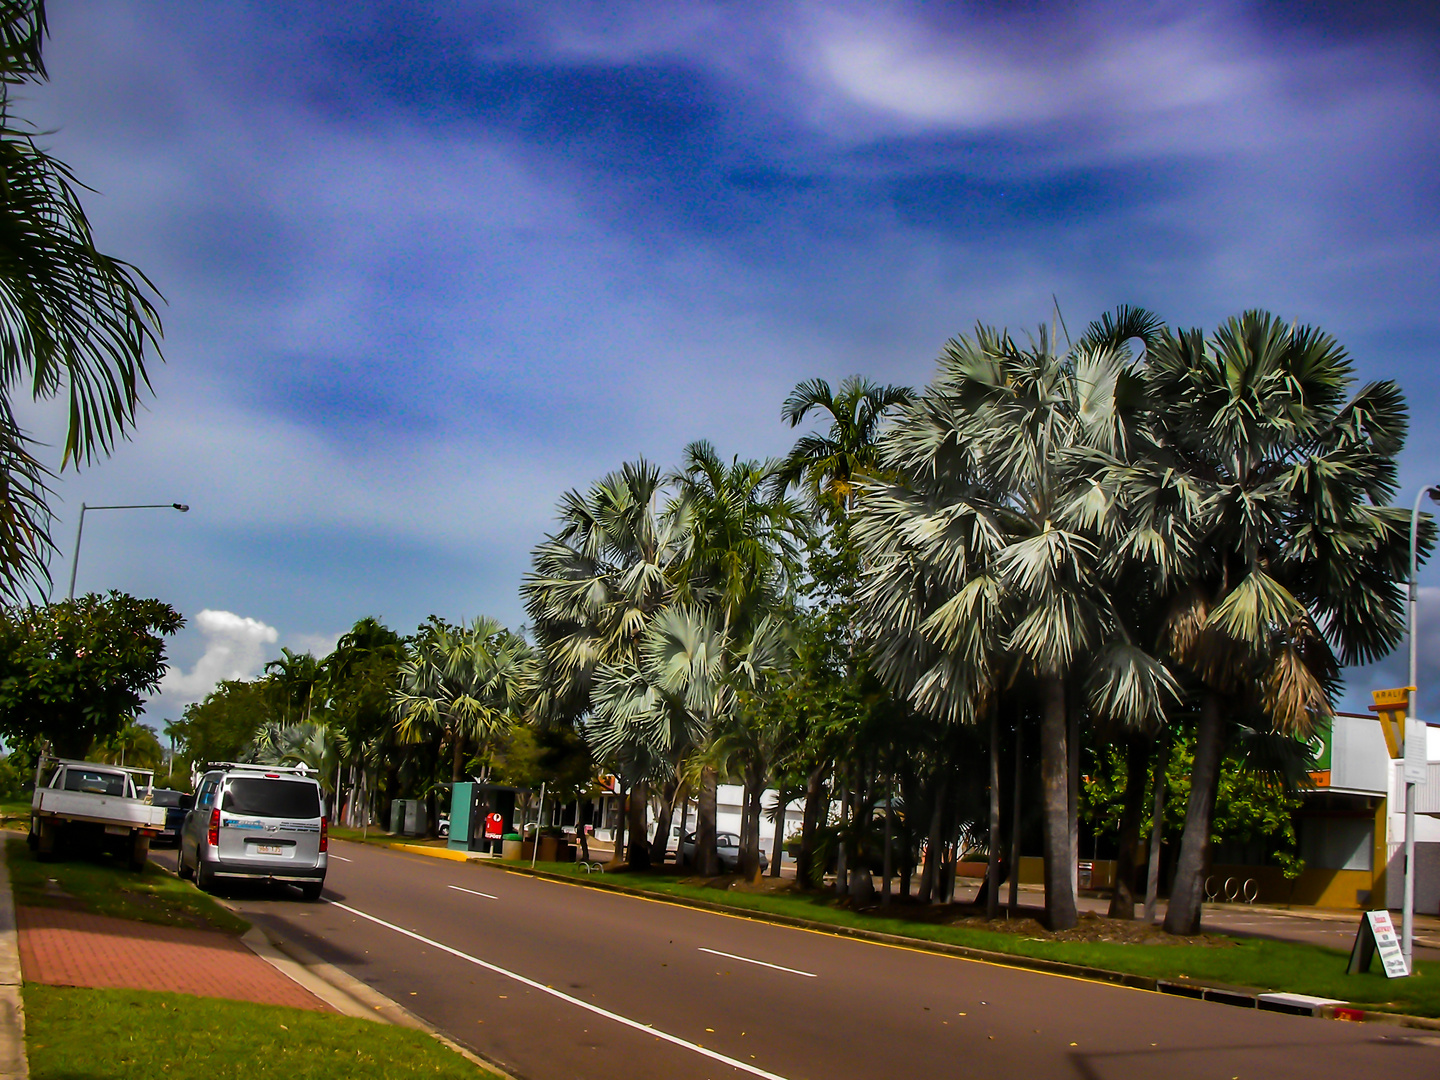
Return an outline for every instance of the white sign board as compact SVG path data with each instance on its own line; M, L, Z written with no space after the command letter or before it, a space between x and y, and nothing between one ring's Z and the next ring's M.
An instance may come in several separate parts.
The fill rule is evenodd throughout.
M1427 777L1428 739L1427 734L1428 726L1411 717L1406 726L1403 774L1404 782L1419 785L1425 785Z
M1380 958L1387 978L1404 977L1409 975L1398 934L1395 929L1388 910L1366 911L1365 916L1374 941L1374 947Z

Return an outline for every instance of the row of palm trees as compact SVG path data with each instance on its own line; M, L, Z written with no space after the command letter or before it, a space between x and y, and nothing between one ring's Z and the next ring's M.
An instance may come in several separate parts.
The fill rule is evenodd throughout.
M708 443L694 443L671 474L638 461L561 500L559 529L538 546L521 590L535 637L538 721L578 726L599 758L616 764L643 806L650 785L661 811L654 849L662 852L677 791L694 784L700 869L713 872L714 787L722 767L746 782L745 869L755 872L760 788L769 781L843 804L838 874L861 853L882 802L887 893L896 786L908 787L903 828L943 851L976 788L987 792L992 873L1000 858L1000 729L1038 736L1047 922L1056 929L1075 924L1076 802L1082 729L1147 748L1161 730L1192 729L1195 762L1166 929L1196 933L1217 783L1235 730L1267 730L1304 738L1328 716L1342 666L1383 657L1400 639L1407 544L1402 511L1389 506L1408 417L1396 384L1373 382L1352 394L1353 363L1325 333L1249 311L1208 334L1172 331L1145 310L1119 308L1072 341L1046 327L1024 343L988 326L946 344L933 383L921 393L850 379L835 393L821 379L798 385L781 414L794 426L817 413L830 421L780 462L724 461ZM837 747L834 714L795 725L804 631L828 610L843 614L827 638L832 687L878 679L879 702L851 708ZM1148 782L1148 750L1134 755L1128 806ZM922 895L944 871L926 866ZM790 695L792 709L777 719L773 703Z

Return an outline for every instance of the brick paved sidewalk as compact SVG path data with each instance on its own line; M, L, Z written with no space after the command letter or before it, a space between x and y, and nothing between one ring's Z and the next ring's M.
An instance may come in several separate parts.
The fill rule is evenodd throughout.
M330 1011L324 1003L247 949L239 940L218 932L149 924L55 908L17 907L19 951L25 981L64 986L153 990Z

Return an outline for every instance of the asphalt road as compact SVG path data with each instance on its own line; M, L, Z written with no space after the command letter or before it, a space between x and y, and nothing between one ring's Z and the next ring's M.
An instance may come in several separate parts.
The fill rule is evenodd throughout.
M790 929L468 865L334 841L324 903L305 903L286 890L241 889L230 896L249 918L296 940L526 1080L674 1080L745 1075L799 1080L969 1073L1004 1078L1267 1078L1382 1075L1388 1079L1440 1077L1440 1034L1264 1013Z

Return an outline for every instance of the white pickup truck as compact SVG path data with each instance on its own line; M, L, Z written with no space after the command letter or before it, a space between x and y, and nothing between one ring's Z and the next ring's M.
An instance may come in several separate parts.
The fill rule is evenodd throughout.
M44 758L33 799L29 842L42 860L53 857L65 848L106 850L128 860L132 870L143 871L148 855L150 839L165 827L166 809L150 803L150 771L90 762ZM146 777L145 791L136 788L135 775Z

